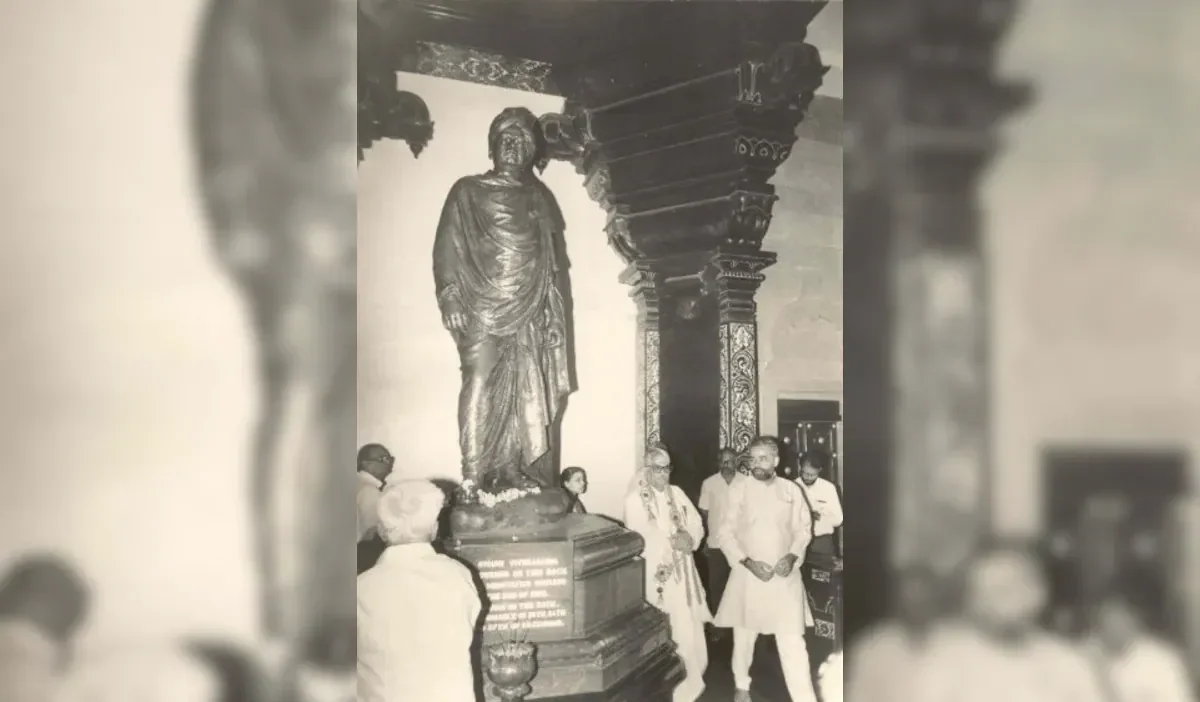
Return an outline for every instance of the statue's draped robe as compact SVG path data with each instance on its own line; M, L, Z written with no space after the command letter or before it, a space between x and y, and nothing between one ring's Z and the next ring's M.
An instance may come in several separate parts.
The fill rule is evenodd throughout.
M461 360L463 385L458 409L464 477L481 481L496 477L506 484L520 483L523 474L545 487L555 485L558 477L550 459L552 429L570 388L564 302L560 286L557 238L563 230L562 216L550 191L534 177L518 185L496 174L463 177L450 189L434 241L434 277L439 304L444 312L448 301L458 299L467 317L466 329L454 334Z

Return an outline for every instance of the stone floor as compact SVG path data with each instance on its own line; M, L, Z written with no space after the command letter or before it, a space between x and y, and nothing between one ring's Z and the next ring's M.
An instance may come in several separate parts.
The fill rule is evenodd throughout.
M754 660L751 670L752 686L752 697L757 702L790 702L784 682L774 638L769 636L760 636L757 642ZM707 687L699 702L728 702L733 699L734 687L731 669L732 638L726 635L723 639L709 642L709 666L705 677Z

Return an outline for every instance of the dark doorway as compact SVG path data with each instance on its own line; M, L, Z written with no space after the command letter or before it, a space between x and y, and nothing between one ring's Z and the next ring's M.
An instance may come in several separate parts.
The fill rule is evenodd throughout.
M1173 584L1179 576L1177 554L1179 525L1174 512L1189 490L1187 453L1172 448L1139 450L1078 447L1054 447L1043 453L1044 508L1052 592L1048 624L1065 633L1076 634L1085 628L1092 608L1106 587L1118 583L1132 590L1155 631L1178 642L1183 605Z
M821 451L828 461L829 474L824 476L840 488L842 484L840 461L840 438L839 424L842 419L840 402L833 400L779 400L777 404L778 412L778 437L785 443L781 463L790 478L795 479L797 468L796 461L799 455L807 451Z

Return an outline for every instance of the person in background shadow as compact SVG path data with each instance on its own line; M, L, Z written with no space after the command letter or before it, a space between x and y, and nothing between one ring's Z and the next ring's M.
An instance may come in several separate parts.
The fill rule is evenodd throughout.
M588 480L586 472L582 467L573 466L562 470L560 478L561 484L570 499L570 513L586 514L587 511L582 501L582 495L586 493L588 488Z
M737 452L729 448L724 448L718 454L718 472L708 478L702 483L698 506L700 513L704 520L707 536L703 552L708 574L708 604L714 615L718 608L731 572L730 564L721 550L720 536L717 530L724 517L730 486L739 475L737 468ZM713 632L728 632L714 627Z
M1092 630L1085 644L1085 649L1102 684L1110 694L1111 702L1197 702L1197 696L1182 656L1174 646L1148 632L1132 588L1118 585L1110 590L1102 599L1095 613Z
M836 485L829 480L821 477L827 463L824 456L819 452L806 452L798 458L799 476L797 481L804 493L814 518L813 541L809 548L809 556L831 559L838 555L834 534L836 529L842 525L844 516L840 496Z
M73 641L86 616L90 600L89 589L80 575L66 561L51 555L40 554L23 557L11 566L0 582L0 700L18 702L50 700L60 693L61 676L69 666Z
M481 609L481 598L470 570L452 558L435 552L431 543L437 534L440 514L445 504L445 492L429 480L406 480L387 485L379 501L379 533L388 546L375 567L357 577L357 702L398 702L402 700L423 701L470 702L476 699L471 649Z
M913 700L936 702L1110 702L1083 655L1068 642L1041 629L1038 622L1048 596L1047 585L1039 563L1029 550L1019 545L999 544L982 551L967 568L964 616L961 624L945 628L931 641Z
M394 458L383 444L371 443L360 447L357 458L357 471L358 485L356 497L357 507L357 573L361 574L374 565L385 547L377 532L378 518L378 502L385 483L392 471Z

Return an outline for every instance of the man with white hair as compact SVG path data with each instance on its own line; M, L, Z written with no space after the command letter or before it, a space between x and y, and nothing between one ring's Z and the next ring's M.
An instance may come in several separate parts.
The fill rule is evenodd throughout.
M435 552L431 544L437 533L440 513L445 503L445 494L433 483L423 480L407 480L388 484L379 498L378 531L387 546L374 568L358 576L357 601L358 644L358 702L393 702L400 700L475 701L476 697L470 651L481 609L480 597L470 570L453 559Z

